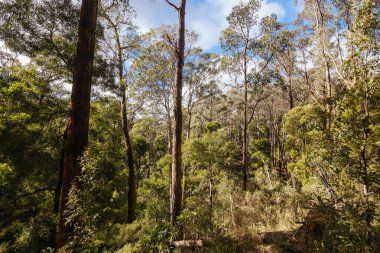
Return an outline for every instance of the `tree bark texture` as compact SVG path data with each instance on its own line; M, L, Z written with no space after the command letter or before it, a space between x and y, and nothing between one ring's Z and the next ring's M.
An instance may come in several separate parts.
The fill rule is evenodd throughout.
M125 88L122 94L121 110L122 118L122 125L124 140L127 151L127 160L129 172L128 181L128 214L127 223L131 223L135 220L136 200L136 178L134 165L132 145L131 139L129 133L128 127L127 110L127 101L125 92Z
M172 194L171 196L173 205L171 215L171 220L174 224L176 220L180 214L182 210L182 189L181 185L182 177L181 156L182 134L182 97L183 75L184 58L185 36L185 12L186 0L181 0L178 9L178 14L179 24L178 29L177 54L177 59L176 74L174 88L174 132L173 139L172 162Z
M73 82L71 100L71 108L68 127L64 166L62 190L59 226L57 247L60 248L67 243L72 236L74 229L73 224L66 224L66 211L69 192L71 188L74 184L80 186L76 179L82 172L81 159L87 147L88 141L91 83L92 77L95 46L95 33L97 21L98 0L82 0L80 16L76 55L73 72Z

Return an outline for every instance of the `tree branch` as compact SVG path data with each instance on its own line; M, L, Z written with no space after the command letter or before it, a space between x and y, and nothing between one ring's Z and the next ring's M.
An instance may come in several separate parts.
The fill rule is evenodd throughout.
M174 4L168 0L164 0L177 11L179 11L179 7L178 7Z
M268 98L271 94L269 94L265 96L258 99L254 105L253 110L252 108L252 112L248 120L248 124L250 124L253 119L253 117L255 113L257 107L260 102L263 101Z
M42 191L54 191L55 189L51 187L42 187L44 188L37 189L32 192L23 194L17 197L16 197L14 201L16 201L22 198L33 195Z
M165 34L166 38L168 41L170 45L174 50L177 54L178 49L176 45L177 44L173 42L169 35L165 30L164 32L164 36Z
M274 55L275 55L273 52L271 55L267 60L265 64L258 73L260 74L264 71L271 61Z

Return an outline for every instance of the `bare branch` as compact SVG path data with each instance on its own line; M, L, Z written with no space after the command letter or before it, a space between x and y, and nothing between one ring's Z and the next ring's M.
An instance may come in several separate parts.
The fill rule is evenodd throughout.
M166 2L176 10L179 11L179 8L174 4L168 0L165 0Z
M248 124L250 124L253 119L253 117L255 113L256 109L260 102L264 101L265 99L270 98L268 97L272 94L267 94L266 96L262 97L259 98L254 105L253 109L252 107L252 112L248 120Z
M173 42L169 35L165 30L164 33L164 34L170 45L175 51L176 53L178 49L177 48L176 43Z
M55 189L51 187L44 187L39 189L32 191L34 192L26 193L16 197L15 200L16 201L22 198L33 195L42 191L52 191Z
M274 55L274 53L271 54L271 55L267 60L265 64L258 73L260 74L264 71L271 61Z

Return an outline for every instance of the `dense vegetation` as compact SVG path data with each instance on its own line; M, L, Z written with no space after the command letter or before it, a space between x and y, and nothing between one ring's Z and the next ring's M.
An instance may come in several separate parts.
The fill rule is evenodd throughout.
M245 1L234 7L227 19L229 26L220 33L221 55L197 48L197 34L186 29L184 44L181 51L181 25L163 25L143 35L139 31L133 8L127 1L98 1L93 68L89 81L92 86L88 135L88 144L81 144L85 150L75 168L80 169L68 186L66 196L61 192L67 178L68 144L83 136L74 137L67 118L73 110L73 97L70 105L71 85L81 87L82 77L88 69L77 70L81 63L78 35L78 25L85 12L78 1L0 0L0 40L4 43L0 55L0 252L54 252L64 227L66 239L58 252L167 252L180 251L172 242L202 240L202 252L380 252L380 2L376 0L304 0L303 9L293 24L283 24L273 15L259 19L260 0ZM183 18L186 1L180 1L179 6L167 1ZM19 55L29 60L21 64ZM97 4L95 0L82 0L88 3ZM227 75L232 81L224 84Z

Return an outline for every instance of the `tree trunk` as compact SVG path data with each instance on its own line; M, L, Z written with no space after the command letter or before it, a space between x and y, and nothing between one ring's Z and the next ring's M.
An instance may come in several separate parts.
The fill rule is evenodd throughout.
M288 73L291 73L289 74L288 91L289 105L290 111L293 107L294 109L294 103L293 88L293 84L291 71L290 69Z
M368 228L367 237L367 245L371 245L372 241L371 228L371 222L372 218L371 211L371 207L369 198L370 188L370 180L368 172L368 161L367 146L369 135L368 137L370 120L369 107L369 97L368 84L366 81L365 86L365 100L363 106L365 116L365 120L363 121L364 139L364 146L362 147L361 154L362 161L361 161L363 169L363 181L364 185L363 189L365 197L366 203L366 213L365 218L366 224Z
M171 195L173 206L171 216L171 220L174 225L177 218L180 214L182 210L182 189L181 185L182 175L181 159L182 131L182 96L183 74L184 58L185 36L185 12L186 0L181 0L178 9L178 16L179 20L177 48L177 58L176 75L174 89L174 119L175 117L174 126L173 146L172 157L172 195Z
M59 171L57 183L54 194L54 198L53 213L58 214L59 212L60 203L62 186L63 182L64 163L65 155L65 148L67 137L67 126L63 134L63 138L64 142L60 154ZM56 226L54 226L51 230L50 240L51 244L52 247L55 248L57 241L57 233Z
M70 189L74 183L79 187L81 186L76 179L82 172L81 159L87 147L88 141L91 84L95 46L95 33L97 21L98 0L82 0L76 55L73 72L73 82L71 100L71 109L68 126L67 138L64 167L61 202L59 226L58 239L58 249L67 243L73 232L74 228L74 224L66 224L66 220L65 213Z
M65 147L67 139L67 130L68 132L67 126L63 135L64 144L61 150L60 156L59 173L56 187L54 197L54 203L53 212L57 214L59 213L60 200L61 196L61 192L63 181L64 164L65 154Z
M119 35L116 25L114 28L115 30L116 44L118 51L118 63L119 81L121 96L121 111L122 129L124 140L125 147L127 151L127 162L129 171L128 182L128 215L127 222L131 223L135 220L136 198L136 180L134 164L132 145L131 139L129 134L128 123L127 108L126 85L124 78L123 68L123 64L122 49L119 37Z
M188 115L187 130L187 139L190 139L191 135L191 129L192 113L190 109L188 111Z
M312 87L310 80L309 75L307 68L307 64L306 59L305 52L306 51L302 50L303 64L303 70L306 84L309 89L310 92L312 96L315 101L315 102L319 102L314 90Z
M328 90L327 99L329 101L324 101L327 102L328 116L328 130L330 130L332 125L333 115L332 116L333 110L331 101L332 97L332 86L330 70L330 66L326 56L324 53L324 59L325 77L327 85L327 92Z
M168 129L168 154L172 154L173 149L172 144L173 144L172 139L173 134L172 133L172 123L171 118L170 109L168 110L168 114L167 118L168 117L167 121Z
M209 210L210 214L209 215L210 223L212 226L213 216L213 173L211 165L209 165L209 203ZM211 228L212 230L212 227Z
M131 139L129 133L128 127L127 110L127 101L125 91L125 87L122 92L121 112L122 118L122 128L125 146L127 153L127 160L129 172L128 183L128 218L126 222L131 223L135 220L136 198L136 179L134 165L132 145Z
M184 166L183 171L182 186L182 194L181 199L182 203L182 207L185 208L186 194L186 176L187 170L186 166Z
M151 142L149 142L149 148L148 161L148 165L147 178L150 178L152 168L154 168L154 162L155 164L154 157L154 152L153 148L154 150L153 143Z
M182 189L182 204L184 208L185 206L186 191L185 193L186 186L186 165L183 170L183 177L182 184L183 182ZM188 105L188 115L187 132L187 140L189 140L191 135L191 127L192 111Z
M231 220L232 226L235 230L236 228L235 213L235 206L232 194L230 194L230 208Z
M248 174L248 159L247 154L248 156L247 145L247 138L248 118L247 109L248 97L248 93L247 72L247 68L246 49L245 48L244 53L244 104L244 115L243 136L242 153L243 173L243 189L245 193L247 189L247 183L248 177L247 172Z

